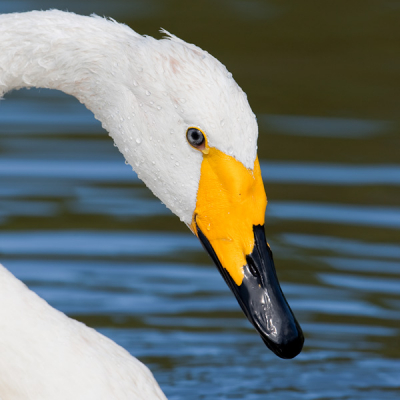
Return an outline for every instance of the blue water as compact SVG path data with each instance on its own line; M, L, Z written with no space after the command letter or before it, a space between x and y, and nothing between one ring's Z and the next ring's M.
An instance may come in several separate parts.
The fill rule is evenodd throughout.
M20 279L55 307L97 329L117 342L149 366L169 399L280 399L398 399L400 394L400 163L390 153L396 125L383 110L377 117L313 115L313 109L307 114L271 111L255 101L260 130L260 161L269 202L266 218L266 230L283 290L304 331L306 340L303 352L294 360L280 360L266 348L243 315L233 296L197 240L179 220L147 190L121 156L92 114L74 99L52 91L24 90L9 94L0 104L0 261ZM125 13L135 12L138 20L157 18L171 5L167 2L121 2L102 2L93 8L78 2L69 2L77 11L107 13L121 19ZM245 3L235 2L235 16L254 21L278 18L280 10L266 2L245 7ZM0 3L0 12L50 6L44 1L4 2Z

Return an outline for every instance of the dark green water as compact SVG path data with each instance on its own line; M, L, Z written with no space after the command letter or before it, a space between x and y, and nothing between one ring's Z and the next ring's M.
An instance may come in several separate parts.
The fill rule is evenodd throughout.
M0 105L0 261L55 307L101 331L148 365L169 399L398 399L400 395L400 31L400 1L208 1L192 2L155 0L99 2L57 1L12 1L0 1L0 12L58 8L86 14L93 12L125 22L138 32L159 37L159 26L205 49L225 63L246 92L260 125L259 153L268 199L266 230L284 291L307 336L303 352L294 360L282 361L268 351L243 315L231 293L195 238L137 179L94 118L78 101L56 92L31 90L10 93Z

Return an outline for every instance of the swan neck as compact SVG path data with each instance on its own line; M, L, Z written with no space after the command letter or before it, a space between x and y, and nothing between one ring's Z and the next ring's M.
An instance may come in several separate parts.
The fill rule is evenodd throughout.
M75 97L89 109L94 112L98 119L102 119L102 105L106 106L107 99L111 91L118 91L118 79L114 79L118 64L110 55L112 49L126 45L126 36L130 36L134 40L141 37L127 27L98 17L86 17L54 10L0 15L0 97L11 90L30 87L56 89L62 91ZM118 54L125 54L119 49ZM109 32L112 28L116 32Z

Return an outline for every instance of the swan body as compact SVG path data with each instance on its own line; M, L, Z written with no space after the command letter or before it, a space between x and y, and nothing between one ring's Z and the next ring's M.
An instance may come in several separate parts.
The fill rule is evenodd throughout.
M148 368L121 347L98 332L54 309L17 279L0 264L0 400L65 400L78 399L87 400L114 399L161 400L166 398Z
M305 338L279 286L270 249L266 242L263 226L267 202L256 152L258 131L256 120L245 95L224 66L207 52L164 31L167 37L160 40L141 36L125 25L95 16L89 17L54 10L50 11L0 15L0 98L8 91L25 87L40 87L60 90L77 98L99 119L127 161L156 196L182 220L202 242L248 318L269 348L282 358L293 358L300 352ZM123 349L97 332L53 309L0 265L0 400L109 399L159 400L165 397L147 368ZM195 132L198 142L188 136L191 131Z

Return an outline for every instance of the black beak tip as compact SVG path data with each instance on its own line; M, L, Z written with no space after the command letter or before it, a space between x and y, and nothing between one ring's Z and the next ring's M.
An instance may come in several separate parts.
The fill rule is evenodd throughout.
M276 341L271 341L271 339L262 337L263 340L266 346L272 351L279 357L283 359L292 359L296 357L301 351L303 347L304 341L304 336L301 329L298 325L295 330L289 334L283 335Z
M215 252L207 238L197 225L197 231L199 239L216 264L222 276L235 295L242 309L249 320L254 326L262 338L267 347L279 357L285 359L291 359L297 356L302 350L304 341L303 333L281 290L275 270L272 253L267 244L263 225L253 226L255 241L254 251L246 257L247 265L243 266L244 277L241 284L237 285L227 271L221 264Z

